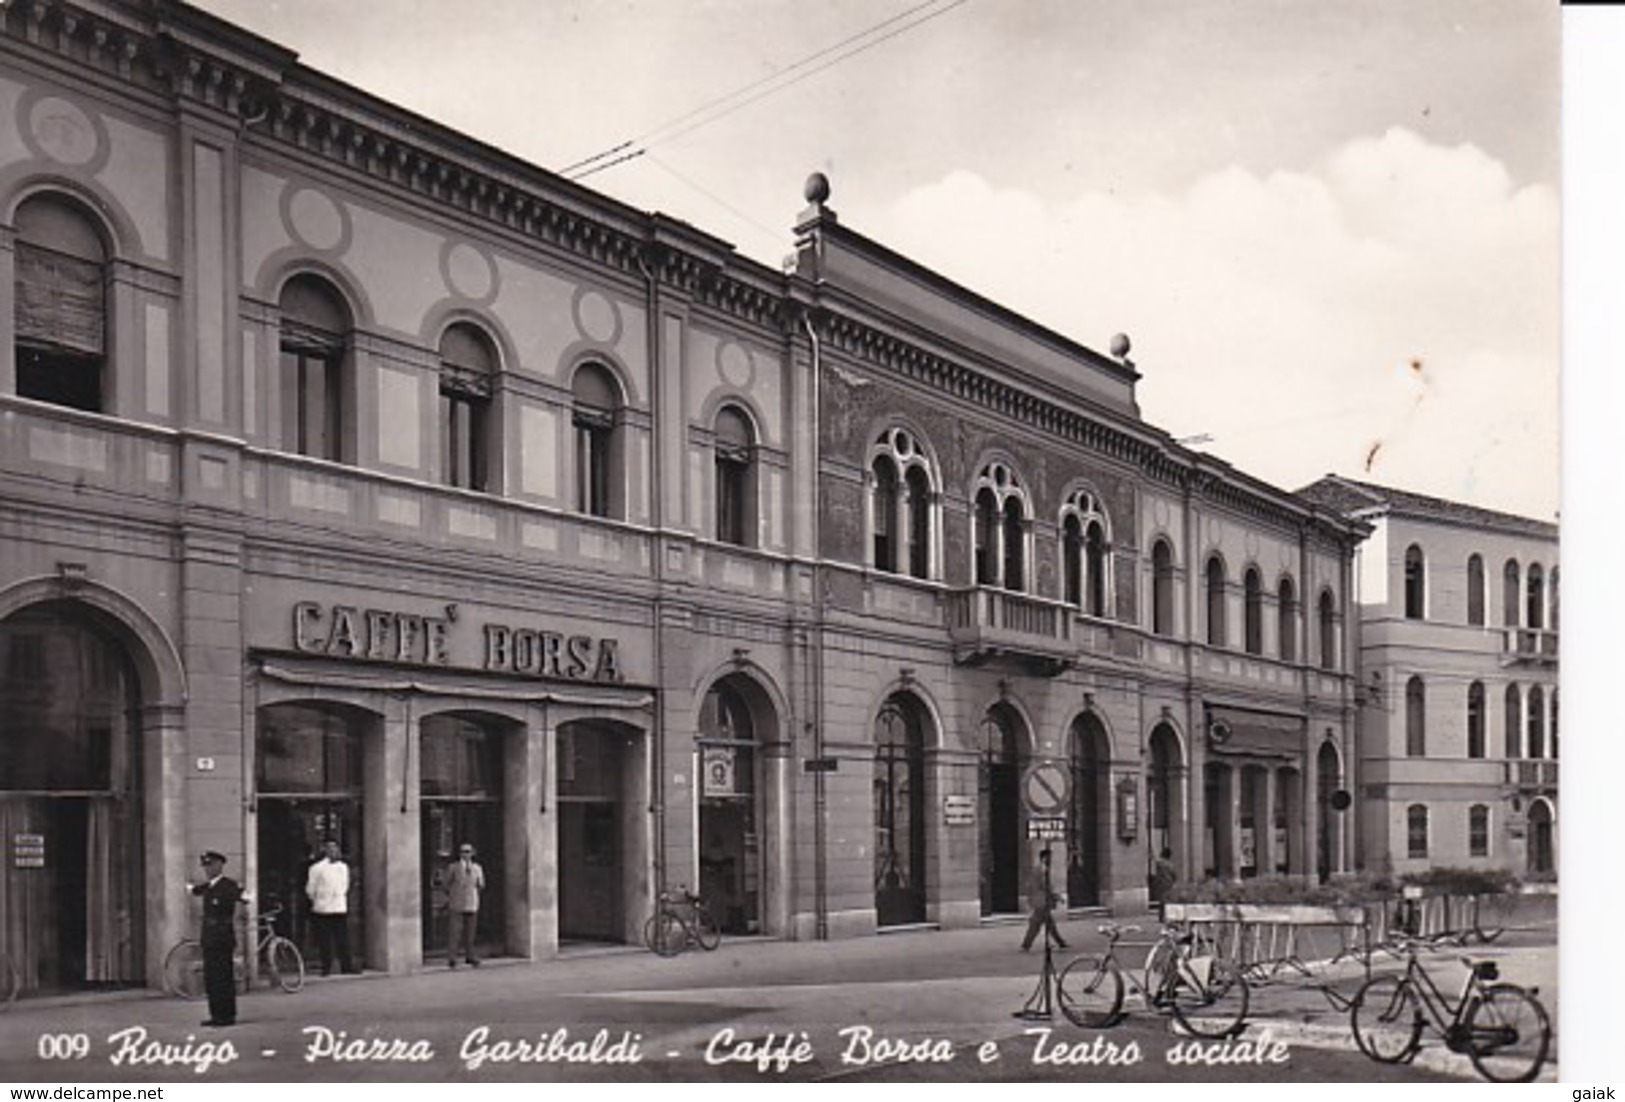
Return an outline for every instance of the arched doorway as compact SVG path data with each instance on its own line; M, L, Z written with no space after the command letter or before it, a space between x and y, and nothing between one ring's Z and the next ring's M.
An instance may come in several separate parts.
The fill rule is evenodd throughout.
M420 805L423 952L426 958L444 955L451 949L452 927L444 878L462 843L471 843L486 880L476 923L476 951L484 957L506 952L504 869L504 723L466 712L427 716L421 723Z
M1095 906L1101 903L1101 886L1105 877L1108 853L1103 843L1110 833L1110 744L1104 727L1098 716L1085 712L1074 720L1069 735L1069 754L1071 777L1071 796L1067 820L1067 898L1070 906Z
M1022 864L1021 838L1020 779L1026 758L1022 736L1023 723L1014 708L1002 701L989 708L980 726L981 744L978 820L981 911L983 915L1019 913Z
M760 933L764 919L764 833L766 825L762 796L767 787L757 715L769 718L772 712L759 688L747 677L737 674L723 678L706 693L700 709L698 746L700 775L698 821L699 894L727 934Z
M875 865L874 876L877 924L882 927L924 922L926 914L924 712L916 699L900 692L888 698L877 715L874 728L875 760L873 783L875 838Z
M1149 770L1147 778L1147 863L1165 855L1176 869L1180 867L1178 856L1184 850L1183 837L1184 810L1180 781L1183 768L1183 759L1178 737L1170 725L1162 721L1153 730L1149 739Z
M1545 799L1536 799L1530 804L1528 815L1527 871L1536 874L1550 874L1555 871L1554 818L1551 806Z
M305 886L310 865L319 855L323 840L333 838L350 871L347 926L348 946L355 961L367 960L365 900L366 871L363 832L363 738L370 719L363 711L343 705L279 704L262 707L256 715L255 786L258 907L262 913L280 906L278 932L293 939L313 962L317 956Z
M131 658L108 619L75 602L34 604L0 622L0 836L6 848L0 871L0 934L24 994L142 983L145 977L144 822L139 678Z
M627 904L629 879L641 878L636 862L627 858L632 841L637 837L642 806L635 741L639 736L634 728L598 720L568 722L558 728L557 763L557 847L559 936L561 940L625 942L628 928Z
M1341 813L1333 802L1335 794L1340 790L1341 769L1337 750L1330 740L1322 743L1317 755L1316 772L1316 864L1318 881L1325 884L1338 869L1337 853L1339 832L1336 816Z

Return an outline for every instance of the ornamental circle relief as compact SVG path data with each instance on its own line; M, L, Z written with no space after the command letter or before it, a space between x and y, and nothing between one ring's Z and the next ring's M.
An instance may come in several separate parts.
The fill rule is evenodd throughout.
M749 390L754 380L754 367L751 357L743 346L732 342L725 342L718 346L716 356L717 367L720 378L729 386L741 390Z
M491 257L467 242L455 242L448 245L442 253L442 272L449 290L457 296L483 303L488 302L494 297L499 282L496 267Z
M59 164L72 167L85 167L95 160L102 148L102 140L97 128L85 111L73 103L58 97L45 97L36 101L29 110L26 130L37 153Z
M573 304L574 319L579 333L588 340L603 345L613 345L619 341L622 323L618 309L612 300L602 292L594 289L582 289L577 295Z
M290 235L309 248L321 252L330 252L340 248L346 242L349 226L344 212L335 201L322 192L308 188L302 188L290 193L285 202L285 217Z

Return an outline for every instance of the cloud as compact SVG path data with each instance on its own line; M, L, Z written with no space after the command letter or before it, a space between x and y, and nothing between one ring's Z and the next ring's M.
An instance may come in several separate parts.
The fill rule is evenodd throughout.
M1233 167L1207 175L1179 195L1086 193L1057 201L958 170L907 194L888 211L878 237L977 291L1098 349L1118 330L1132 334L1146 419L1177 434L1209 433L1215 453L1266 479L1291 488L1333 470L1541 517L1554 515L1558 500L1559 220L1557 194L1544 185L1517 187L1502 164L1471 145L1444 147L1397 128L1346 143L1311 170L1256 175Z

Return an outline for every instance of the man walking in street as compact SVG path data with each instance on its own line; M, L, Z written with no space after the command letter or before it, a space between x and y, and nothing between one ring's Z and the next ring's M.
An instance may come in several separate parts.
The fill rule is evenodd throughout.
M1066 943L1060 934L1053 917L1053 910L1059 900L1053 889L1051 881L1051 850L1046 846L1039 854L1040 861L1034 891L1034 905L1030 915L1027 931L1021 946L1022 951L1028 951L1041 930L1045 931L1046 935L1057 948L1066 948Z
M213 1027L234 1026L236 1019L236 980L234 968L236 941L236 911L239 901L245 898L238 884L222 873L227 860L219 851L207 850L200 857L206 880L190 886L191 893L202 897L203 907L200 940L203 954L204 978L210 1015L202 1024Z
M323 976L330 974L335 952L343 972L349 974L353 972L347 938L347 903L350 879L348 866L341 858L337 839L327 838L322 845L322 856L310 867L307 877L306 892L311 904L312 920Z
M449 967L456 968L459 947L470 966L478 966L480 962L475 953L475 934L481 895L485 887L483 869L475 859L474 846L465 842L459 847L459 859L449 867L447 877L448 906L452 923L448 960Z

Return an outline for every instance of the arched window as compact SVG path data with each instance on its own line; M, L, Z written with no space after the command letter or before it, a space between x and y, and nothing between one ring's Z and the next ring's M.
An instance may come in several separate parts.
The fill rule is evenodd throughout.
M1469 807L1469 857L1489 857L1489 821L1490 815L1489 808L1483 804L1474 804Z
M576 509L590 516L624 518L620 419L622 411L621 391L615 376L602 364L586 363L576 370L572 383L572 420L575 442L576 481Z
M441 473L446 485L479 491L488 490L490 406L497 359L494 349L486 334L471 324L459 323L448 327L442 336L439 349L440 362L439 385Z
M1225 601L1225 575L1223 561L1216 555L1209 558L1205 567L1207 626L1206 642L1211 646L1224 646L1226 642Z
M1291 576L1282 576L1278 586L1278 647L1281 660L1290 663L1296 661L1297 625L1298 615L1295 586Z
M1475 553L1470 556L1467 563L1467 623L1473 626L1485 626L1486 584L1483 560L1481 556Z
M1413 676L1407 681L1406 692L1406 755L1412 757L1422 757L1426 755L1426 699L1425 686L1421 677Z
M1527 571L1527 591L1526 626L1533 629L1542 629L1545 625L1545 591L1543 571L1540 564L1530 564Z
M1025 491L1018 476L1003 462L993 462L983 468L976 481L975 539L976 571L978 584L1001 586L1007 590L1022 591L1026 590L1029 513Z
M1330 591L1323 591L1318 602L1319 641L1320 647L1320 667L1325 670L1335 669L1337 665L1337 634L1335 601Z
M108 354L106 292L109 251L93 217L78 202L57 194L38 194L18 205L15 218L15 336L16 392L19 396L96 413L104 410L104 372Z
M1099 500L1094 494L1082 489L1070 493L1061 511L1063 568L1068 603L1079 606L1089 615L1099 617L1110 616L1111 570L1109 547L1110 537L1109 521Z
M1467 697L1467 757L1482 760L1486 755L1485 704L1485 692L1482 682L1474 681L1469 687Z
M1152 630L1155 635L1167 637L1173 635L1174 583L1173 554L1170 544L1165 539L1157 539L1152 550Z
M757 489L754 428L744 412L735 406L727 405L718 412L715 425L716 535L719 541L740 546L755 546L757 539Z
M880 433L872 450L871 520L873 565L876 569L923 579L932 577L935 495L930 463L909 431L894 427Z
M1541 685L1535 685L1530 688L1526 701L1527 715L1526 727L1527 737L1527 758L1540 759L1547 757L1544 733L1544 693Z
M1414 859L1427 857L1429 849L1429 816L1427 806L1420 804L1412 804L1407 809L1406 815L1407 829L1407 856Z
M1518 561L1509 558L1504 567L1504 593L1503 597L1504 625L1508 627L1519 627L1520 593L1520 573Z
M1510 760L1520 758L1522 754L1521 721L1522 715L1522 702L1519 687L1515 683L1507 685L1504 701L1504 747L1505 757Z
M281 314L280 341L281 364L280 395L283 451L339 462L345 458L345 430L344 371L351 320L343 299L327 282L312 274L296 275L285 284L280 299Z
M1405 615L1407 619L1424 619L1426 615L1425 598L1425 562L1419 545L1413 544L1406 549L1404 564L1404 593Z
M1244 574L1244 648L1247 653L1257 655L1262 653L1262 589L1261 576L1256 568L1248 567Z

